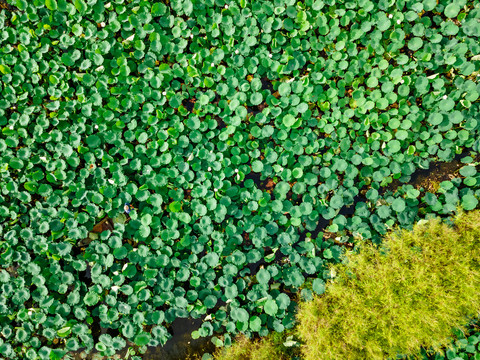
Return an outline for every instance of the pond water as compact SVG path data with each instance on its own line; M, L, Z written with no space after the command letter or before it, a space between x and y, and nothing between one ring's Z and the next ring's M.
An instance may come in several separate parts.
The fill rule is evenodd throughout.
M171 325L172 338L163 346L149 347L146 353L141 356L142 360L191 360L200 359L204 353L213 353L215 350L215 345L210 341L210 337L196 339L192 339L191 333L201 327L202 319L193 319L177 318ZM93 360L128 359L126 355L128 347L112 357L101 356L98 352L93 352L86 354L80 351L72 355L75 360Z
M194 330L196 330L201 326L202 320L200 319L176 319L172 324L173 337L162 347L155 347L149 348L146 354L141 358L144 360L176 360L195 359L195 355L199 355L200 359L202 355L207 352L212 352L216 349L209 337L207 338L192 339L191 334Z

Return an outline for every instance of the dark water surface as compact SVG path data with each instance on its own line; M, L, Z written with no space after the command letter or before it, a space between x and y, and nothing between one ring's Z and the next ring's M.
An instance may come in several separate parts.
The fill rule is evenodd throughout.
M191 333L199 328L202 323L202 319L193 319L177 318L171 325L172 338L163 346L148 347L146 354L135 354L145 360L192 360L201 359L202 355L206 353L214 353L216 346L210 341L211 337L195 339L192 340ZM126 357L128 347L111 357L101 356L98 352L94 351L87 355L83 352L77 352L72 355L75 360L82 360L80 359L90 360L131 359L131 357Z
M178 318L172 324L173 337L162 347L150 347L145 355L143 355L142 359L147 360L182 360L190 358L195 360L195 354L200 358L204 353L208 352L212 353L215 349L215 345L210 341L210 337L196 339L192 339L191 334L192 332L200 327L202 323L202 319L184 319Z

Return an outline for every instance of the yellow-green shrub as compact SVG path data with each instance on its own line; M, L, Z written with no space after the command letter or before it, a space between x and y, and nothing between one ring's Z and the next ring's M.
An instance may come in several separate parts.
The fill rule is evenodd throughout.
M380 251L363 242L359 253L347 253L347 263L333 266L337 276L334 281L328 284L325 294L309 302L301 303L298 315L297 335L303 340L302 354L305 360L372 359L386 359L401 354L416 355L422 346L437 348L448 343L452 328L464 324L469 316L475 316L480 308L480 212L473 212L457 216L454 228L435 220L416 225L412 232L398 230L386 236Z
M280 360L288 360L283 354L281 345L276 343L275 342L271 335L256 341L250 341L247 337L243 336L238 337L234 345L228 348L220 349L215 355L215 360L269 360L273 359Z

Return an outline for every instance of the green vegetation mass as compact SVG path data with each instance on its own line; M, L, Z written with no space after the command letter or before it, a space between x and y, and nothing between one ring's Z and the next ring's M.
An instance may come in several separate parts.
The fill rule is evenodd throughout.
M464 0L234 0L0 0L0 355L7 359L61 359L67 353L84 350L109 357L129 345L141 354L150 346L162 346L172 337L170 324L180 317L204 320L192 337L210 337L217 346L229 345L239 332L250 338L294 328L298 298L308 300L323 293L331 275L329 264L341 261L343 251L361 239L378 244L392 226L410 229L417 220L437 216L448 218L458 210L475 210L480 200L480 82L480 2ZM432 163L454 161L461 165L454 172L437 177L434 184L416 184L417 171L428 169ZM124 221L109 222L126 212Z

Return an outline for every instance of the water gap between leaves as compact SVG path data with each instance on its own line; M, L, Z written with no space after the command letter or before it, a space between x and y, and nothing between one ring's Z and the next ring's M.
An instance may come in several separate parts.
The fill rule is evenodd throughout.
M194 359L196 355L202 355L205 353L211 353L215 350L215 346L211 341L211 337L192 339L191 333L199 328L202 323L202 319L177 318L171 325L172 338L163 346L148 347L146 353L140 356L144 360L177 360ZM93 351L89 354L82 352L78 352L71 353L74 360L91 360L126 359L131 358L127 356L128 348L134 344L127 342L127 347L110 357L102 356L97 352Z

